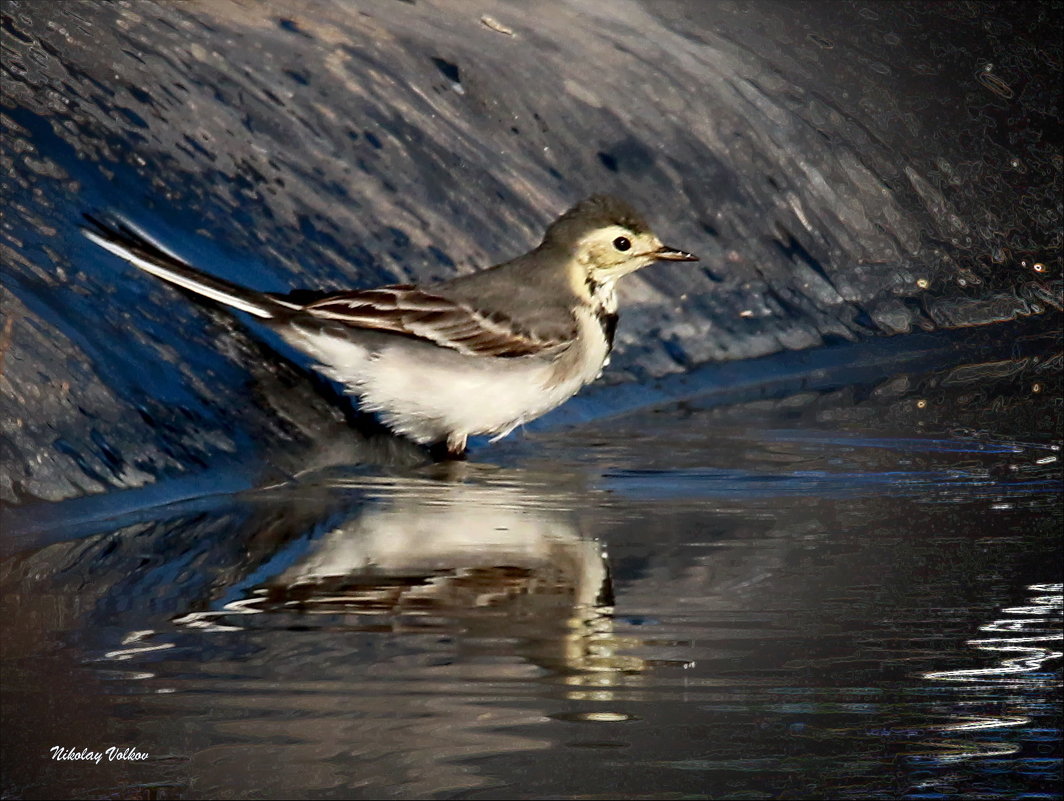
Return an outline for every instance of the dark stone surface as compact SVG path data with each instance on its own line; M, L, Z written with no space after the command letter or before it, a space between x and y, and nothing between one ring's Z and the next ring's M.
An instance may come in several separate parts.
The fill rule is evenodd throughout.
M209 271L267 290L433 280L485 266L527 250L558 211L593 190L622 193L646 213L666 241L701 254L700 265L658 265L628 283L610 380L642 382L695 365L921 328L986 325L1060 306L1061 150L1059 4L702 2L678 1L578 7L565 5L335 4L8 2L3 8L3 375L0 379L0 496L6 502L70 497L196 471L237 454L289 471L302 442L334 437L339 414L227 317L207 312L89 244L77 230L81 212L102 209L127 216ZM294 388L299 403L267 403L265 384Z

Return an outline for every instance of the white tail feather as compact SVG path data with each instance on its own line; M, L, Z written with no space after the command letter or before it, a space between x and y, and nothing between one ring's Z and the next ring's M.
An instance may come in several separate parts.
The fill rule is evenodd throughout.
M188 273L180 272L146 259L131 252L119 244L112 242L89 230L85 230L84 234L93 242L112 253L128 261L137 267L164 280L218 302L225 304L263 319L271 319L275 314L265 304L256 304L244 297L240 297L217 288L195 278L190 268ZM163 251L177 259L169 250Z

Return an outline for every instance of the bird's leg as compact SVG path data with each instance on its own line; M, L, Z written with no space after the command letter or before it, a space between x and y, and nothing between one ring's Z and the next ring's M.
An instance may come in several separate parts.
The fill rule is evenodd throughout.
M467 441L467 437L465 433L452 432L447 439L447 447L448 457L454 459L465 459L467 450L466 445Z
M467 436L463 434L453 433L445 440L441 440L431 445L429 449L430 454L434 460L439 461L465 460L467 452L466 447Z

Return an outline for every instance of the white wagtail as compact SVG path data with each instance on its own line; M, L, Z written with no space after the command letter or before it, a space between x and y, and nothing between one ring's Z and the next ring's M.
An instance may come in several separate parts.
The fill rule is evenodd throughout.
M251 290L200 272L128 224L110 226L87 216L95 228L84 232L92 241L145 271L185 289L259 318L291 345L311 356L320 372L338 382L391 429L424 445L446 448L447 455L460 458L470 435L489 434L496 440L561 404L602 373L611 349L617 320L616 280L658 260L695 261L694 255L664 246L638 214L620 199L599 195L577 204L550 225L539 247L524 255L481 272L422 287L406 284L342 292L272 294Z

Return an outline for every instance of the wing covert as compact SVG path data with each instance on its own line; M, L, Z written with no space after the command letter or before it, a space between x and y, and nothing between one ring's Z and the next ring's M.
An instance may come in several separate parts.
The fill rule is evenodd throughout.
M404 284L330 295L302 306L302 313L323 321L327 320L352 327L389 332L424 340L471 356L516 357L554 352L565 349L576 334L575 321L570 331L535 332L523 329L502 314L482 312L469 305Z

